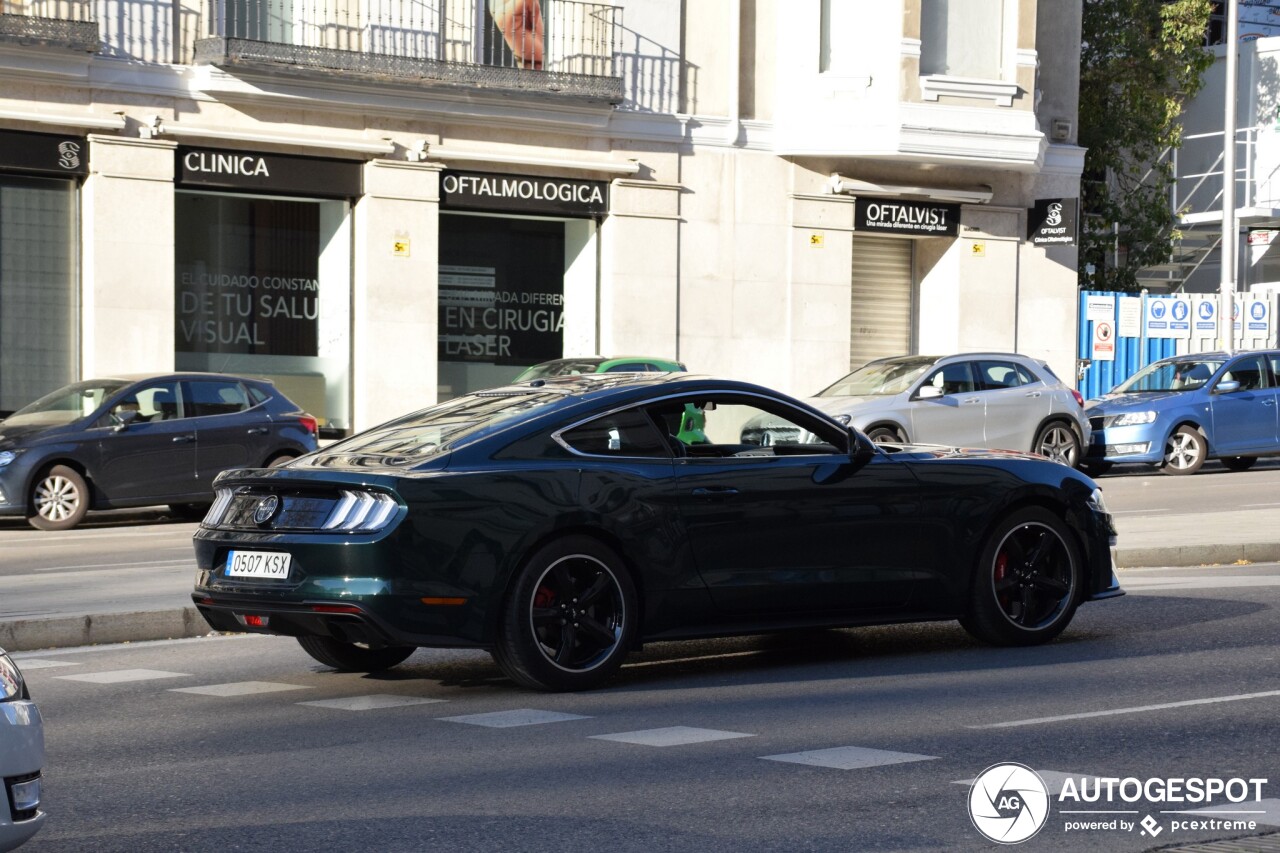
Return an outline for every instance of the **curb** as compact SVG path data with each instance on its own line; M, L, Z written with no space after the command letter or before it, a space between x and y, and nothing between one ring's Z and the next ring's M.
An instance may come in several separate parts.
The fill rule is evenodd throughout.
M17 619L0 621L0 647L9 652L194 637L210 634L212 630L194 606L166 610Z
M1115 560L1118 568L1158 567L1193 567L1209 565L1230 565L1244 562L1255 563L1280 562L1280 542L1248 542L1227 544L1141 547L1116 549Z

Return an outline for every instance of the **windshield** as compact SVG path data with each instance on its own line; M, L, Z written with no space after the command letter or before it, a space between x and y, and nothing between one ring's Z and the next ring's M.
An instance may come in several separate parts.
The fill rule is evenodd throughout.
M518 416L533 412L564 399L564 392L552 389L523 389L506 388L484 391L457 398L373 428L329 447L324 453L357 456L379 455L386 464L412 465L457 446Z
M59 389L20 409L4 421L5 426L55 426L68 424L95 411L104 400L117 392L129 383L118 380L97 380L76 383Z
M934 363L932 359L903 362L881 362L868 364L851 373L819 393L819 397L867 396L894 395L905 392L923 372Z
M1170 362L1158 362L1148 366L1114 389L1112 393L1139 393L1195 390L1205 385L1224 363L1221 359L1186 358Z
M528 368L519 375L515 381L520 382L539 378L596 373L599 368L601 361L597 359L565 359L538 364Z

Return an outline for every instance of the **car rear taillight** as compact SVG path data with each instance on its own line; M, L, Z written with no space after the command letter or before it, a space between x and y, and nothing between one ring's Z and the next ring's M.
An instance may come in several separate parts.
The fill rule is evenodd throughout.
M313 436L318 434L318 419L315 417L308 414L304 414L298 418L302 426Z
M1080 392L1074 389L1070 389L1072 395L1079 406L1084 407L1084 399Z

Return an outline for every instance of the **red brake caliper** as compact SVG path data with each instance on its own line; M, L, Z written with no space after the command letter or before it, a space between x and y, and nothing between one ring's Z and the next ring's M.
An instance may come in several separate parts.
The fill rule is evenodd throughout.
M536 591L534 599L534 606L538 608L546 608L551 607L555 600L555 594L550 588L543 586Z

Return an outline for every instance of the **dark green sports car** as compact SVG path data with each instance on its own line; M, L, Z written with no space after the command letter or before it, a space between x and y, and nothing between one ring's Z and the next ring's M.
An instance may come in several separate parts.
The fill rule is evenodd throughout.
M1011 645L1039 644L1060 634L1082 602L1122 595L1113 568L1114 527L1094 481L1064 465L1027 454L920 446L879 446L801 402L755 385L683 374L617 376L598 374L540 380L473 393L384 424L279 468L229 471L216 480L216 500L195 537L198 572L194 601L213 629L294 635L311 656L336 669L370 671L395 666L419 647L484 647L515 682L538 689L571 690L593 687L618 670L628 652L648 641L878 623L955 619L984 642ZM795 443L744 444L742 425L762 415L795 425Z

